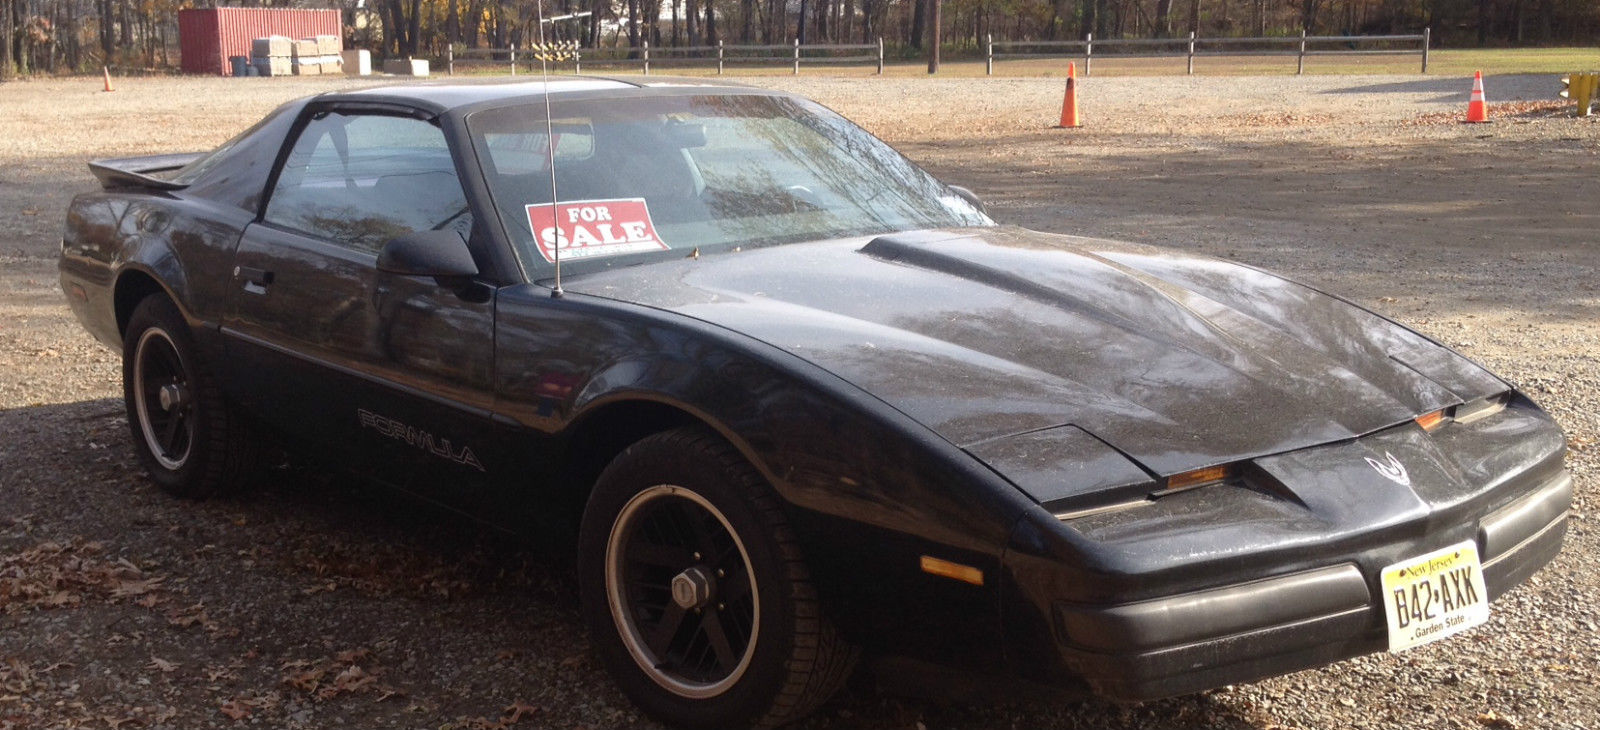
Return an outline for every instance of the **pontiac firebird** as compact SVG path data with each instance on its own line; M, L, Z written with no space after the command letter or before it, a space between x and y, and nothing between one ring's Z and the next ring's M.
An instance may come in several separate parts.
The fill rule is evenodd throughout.
M69 210L60 263L64 292L85 328L122 354L132 443L155 484L183 498L209 497L250 481L267 438L510 530L569 524L576 543L576 582L594 650L622 690L651 715L682 726L782 725L813 710L868 656L884 677L1144 699L1188 693L1440 639L1485 622L1494 600L1558 554L1572 494L1560 429L1523 393L1445 346L1347 301L1261 270L1163 248L1034 232L994 223L971 191L943 184L844 118L794 95L702 82L632 82L580 76L544 84L407 86L325 94L288 103L213 152L91 162L104 190L77 196Z

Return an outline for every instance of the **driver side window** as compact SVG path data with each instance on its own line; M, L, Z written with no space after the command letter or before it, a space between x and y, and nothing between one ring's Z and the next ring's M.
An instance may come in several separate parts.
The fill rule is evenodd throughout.
M411 231L437 229L458 231L464 238L470 235L472 220L441 128L414 118L384 115L324 113L314 117L300 133L282 167L263 218L266 222L359 250L376 253L388 239Z

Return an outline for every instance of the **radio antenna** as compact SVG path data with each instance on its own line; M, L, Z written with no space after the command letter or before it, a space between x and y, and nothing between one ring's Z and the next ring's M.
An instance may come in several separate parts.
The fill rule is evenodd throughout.
M552 214L554 237L552 244L552 258L555 268L553 297L559 298L564 294L561 279L560 245L562 238L560 223L560 206L557 188L556 159L556 143L553 132L548 67L550 62L564 60L576 54L576 41L564 42L546 42L544 26L545 22L542 16L542 0L535 3L538 32L538 42L535 48L535 56L540 60L543 83L543 96L546 115L547 152L550 168Z

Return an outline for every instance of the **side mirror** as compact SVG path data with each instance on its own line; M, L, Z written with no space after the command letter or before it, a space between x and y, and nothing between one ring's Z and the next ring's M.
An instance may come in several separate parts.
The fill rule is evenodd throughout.
M455 231L427 230L408 233L389 240L379 252L376 263L378 270L399 275L435 278L441 286L458 288L480 272L464 239Z
M955 185L948 185L949 189L954 193L972 205L981 212L987 214L986 206L978 195L974 192L966 187Z

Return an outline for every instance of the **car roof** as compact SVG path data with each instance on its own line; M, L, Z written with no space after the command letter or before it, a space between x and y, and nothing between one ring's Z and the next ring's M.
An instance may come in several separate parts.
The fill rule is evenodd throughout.
M547 88L552 98L607 92L649 94L650 89L681 89L697 87L722 90L748 90L753 87L717 79L688 77L658 77L623 79L611 77L562 75L546 82L542 80L521 80L510 82L499 80L480 82L454 80L381 86L358 90L335 92L319 95L316 100L330 102L374 102L406 105L440 113L464 107L528 99L541 99Z

